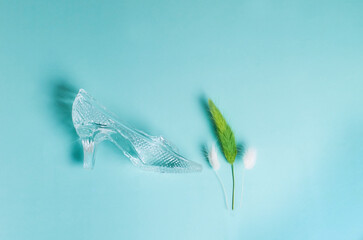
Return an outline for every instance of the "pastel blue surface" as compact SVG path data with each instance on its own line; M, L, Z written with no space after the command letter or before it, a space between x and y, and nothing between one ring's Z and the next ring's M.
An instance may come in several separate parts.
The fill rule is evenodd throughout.
M0 124L0 240L41 239L247 239L346 239L363 240L363 14L363 1L140 1L49 1L23 1L1 0L0 5ZM144 172L135 167L111 144L101 144L96 151L96 165L93 171L83 170L76 147L77 141L72 128L67 125L67 112L58 111L59 95L55 92L60 84L84 88L124 121L153 135L162 135L175 144L186 157L202 164L204 168L202 173L178 175ZM258 149L257 165L245 175L243 205L241 205L241 160L237 162L237 208L233 213L225 208L222 192L215 175L202 157L201 146L215 141L200 102L203 97L211 97L226 116L238 139ZM222 163L221 176L227 188L230 200L231 184L230 167L219 154Z

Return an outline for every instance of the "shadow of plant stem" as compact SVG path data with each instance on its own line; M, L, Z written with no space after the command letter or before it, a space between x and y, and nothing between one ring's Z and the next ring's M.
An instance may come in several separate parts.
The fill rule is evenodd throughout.
M71 158L74 163L82 163L83 155L82 144L78 141L78 136L74 128L72 120L72 105L75 98L78 92L78 88L69 83L69 81L65 78L57 78L51 80L50 91L51 104L50 108L52 111L55 119L58 123L60 127L61 125L66 132L67 132L71 139Z

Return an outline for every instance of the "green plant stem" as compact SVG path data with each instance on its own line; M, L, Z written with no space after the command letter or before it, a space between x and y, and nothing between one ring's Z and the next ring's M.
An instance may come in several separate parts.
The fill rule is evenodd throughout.
M235 165L231 164L232 174L233 185L232 194L232 210L234 210L234 203L235 187L235 181L234 170L234 166Z

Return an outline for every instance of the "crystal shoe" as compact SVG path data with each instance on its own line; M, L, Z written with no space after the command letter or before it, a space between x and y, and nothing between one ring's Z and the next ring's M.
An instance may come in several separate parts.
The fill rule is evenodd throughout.
M84 90L80 89L73 103L72 110L72 118L75 129L82 142L84 154L84 168L92 169L94 165L94 153L96 145L103 141L108 140L115 144L131 161L134 165L145 170L160 172L176 173L193 172L202 171L202 166L186 159L178 153L177 149L162 137L151 136L138 130L128 127L116 120L113 114L108 111Z

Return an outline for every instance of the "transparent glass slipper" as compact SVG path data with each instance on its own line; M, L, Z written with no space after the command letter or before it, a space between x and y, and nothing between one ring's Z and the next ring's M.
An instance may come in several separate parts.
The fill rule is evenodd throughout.
M82 142L84 154L84 168L92 169L95 163L94 152L96 147L100 142L108 140L115 144L121 150L125 156L129 158L134 165L145 170L160 172L174 173L197 172L202 170L202 166L192 161L188 160L179 154L177 149L162 137L151 136L139 130L126 126L117 120L115 116L108 111L84 90L80 89L73 103L72 110L72 118L75 129Z

